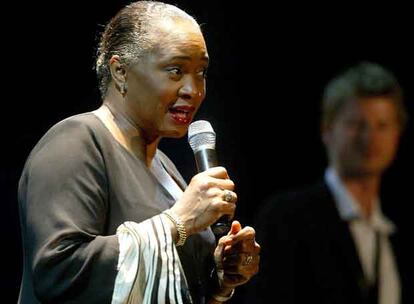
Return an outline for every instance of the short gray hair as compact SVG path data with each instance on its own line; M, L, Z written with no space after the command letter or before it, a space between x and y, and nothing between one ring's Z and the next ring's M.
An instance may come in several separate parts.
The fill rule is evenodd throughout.
M102 97L106 96L111 77L109 66L109 61L112 56L118 55L121 62L128 65L138 61L144 54L154 46L156 42L152 34L154 34L154 24L158 21L167 18L182 18L189 19L197 24L193 17L175 6L157 1L137 1L121 9L107 24L101 36L97 51L96 63L95 67L100 91Z

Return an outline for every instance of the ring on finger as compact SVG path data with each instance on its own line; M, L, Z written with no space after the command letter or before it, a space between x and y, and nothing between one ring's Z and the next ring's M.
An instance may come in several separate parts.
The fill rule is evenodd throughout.
M246 266L251 264L253 260L253 256L251 255L247 255L244 261L243 262L243 266Z
M222 195L223 200L227 202L232 202L234 198L234 197L231 191L227 190L224 190L223 193L223 197Z

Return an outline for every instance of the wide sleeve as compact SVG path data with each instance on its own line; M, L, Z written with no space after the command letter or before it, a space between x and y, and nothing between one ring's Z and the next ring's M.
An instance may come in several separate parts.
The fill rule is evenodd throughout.
M114 293L113 292L112 304L129 304L140 303L144 304L159 303L165 303L188 304L193 303L188 287L186 279L177 250L170 233L170 229L167 223L170 220L163 214L155 216L140 223L130 222L126 222L117 228L117 233L120 243L120 255L118 263L118 273L116 277Z
M101 155L99 145L91 130L78 122L73 121L54 128L41 140L28 159L19 184L19 199L26 266L30 267L34 291L39 301L46 303L110 303L116 275L119 250L117 235L106 235L106 221L109 210L107 198L107 180L104 161Z

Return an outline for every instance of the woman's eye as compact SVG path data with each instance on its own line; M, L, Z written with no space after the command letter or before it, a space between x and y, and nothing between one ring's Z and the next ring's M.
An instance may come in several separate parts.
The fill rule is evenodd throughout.
M207 78L207 68L206 68L202 69L202 70L198 72L198 74L200 77Z
M181 69L177 67L170 67L172 68L167 68L167 70L170 74L175 75L181 75L182 73Z

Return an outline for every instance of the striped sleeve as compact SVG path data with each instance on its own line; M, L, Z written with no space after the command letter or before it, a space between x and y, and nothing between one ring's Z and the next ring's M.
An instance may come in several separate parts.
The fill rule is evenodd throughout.
M118 273L115 280L115 284L112 299L112 304L131 304L139 303L148 304L157 303L186 304L193 303L189 293L187 283L177 251L169 230L168 220L163 213L140 223L130 222L126 222L118 227L117 232L120 250L117 269Z

